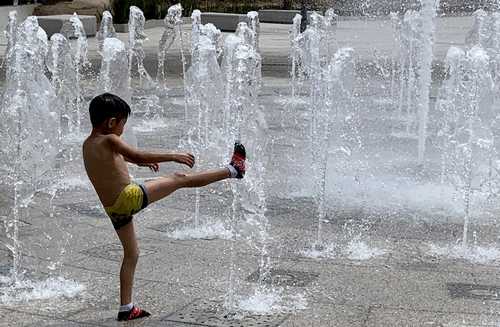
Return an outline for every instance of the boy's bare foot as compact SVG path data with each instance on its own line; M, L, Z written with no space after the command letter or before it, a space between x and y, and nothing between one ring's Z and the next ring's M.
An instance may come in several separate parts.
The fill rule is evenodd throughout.
M150 313L137 307L138 306L133 306L131 310L127 311L119 312L118 315L117 320L120 321L125 321L137 319L150 316Z
M246 152L245 148L241 143L237 142L236 142L234 146L234 149L231 161L228 167L230 171L231 175L232 178L236 178L240 179L244 177L246 169L245 164L246 156Z

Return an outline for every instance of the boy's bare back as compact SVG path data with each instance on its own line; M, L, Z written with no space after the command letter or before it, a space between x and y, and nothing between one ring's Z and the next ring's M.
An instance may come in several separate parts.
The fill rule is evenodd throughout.
M98 195L103 206L112 206L120 193L130 182L130 178L127 165L122 155L114 150L114 145L118 136L113 134L107 135L99 135L91 134L85 141L83 145L83 154L84 164L88 175Z

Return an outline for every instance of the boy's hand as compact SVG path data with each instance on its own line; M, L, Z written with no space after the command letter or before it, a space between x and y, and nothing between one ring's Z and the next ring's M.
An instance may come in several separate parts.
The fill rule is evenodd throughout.
M158 172L159 170L159 164L157 163L147 163L143 164L138 164L138 166L144 167L148 167L154 172Z
M195 163L195 159L193 155L189 153L176 153L174 157L174 161L178 163L184 164L190 167L191 168L193 167Z

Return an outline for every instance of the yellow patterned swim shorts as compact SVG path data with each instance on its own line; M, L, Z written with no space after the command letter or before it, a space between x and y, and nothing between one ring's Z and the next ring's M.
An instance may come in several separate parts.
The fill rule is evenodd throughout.
M133 215L145 208L148 204L148 197L144 186L140 184L131 183L122 190L115 202L112 206L104 208L110 218L115 229L116 230L128 224L133 219Z

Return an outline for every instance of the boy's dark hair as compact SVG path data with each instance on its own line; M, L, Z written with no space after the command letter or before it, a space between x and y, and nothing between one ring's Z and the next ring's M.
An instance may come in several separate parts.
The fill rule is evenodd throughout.
M107 118L116 118L120 120L126 118L131 114L131 110L128 104L121 98L115 95L108 93L104 93L99 95L92 99L89 106L90 119L93 127L97 127L104 122Z

